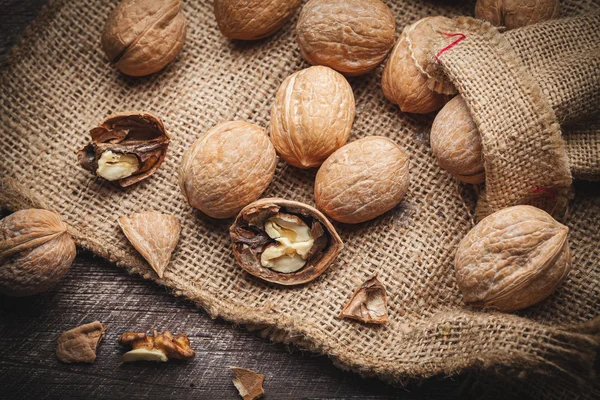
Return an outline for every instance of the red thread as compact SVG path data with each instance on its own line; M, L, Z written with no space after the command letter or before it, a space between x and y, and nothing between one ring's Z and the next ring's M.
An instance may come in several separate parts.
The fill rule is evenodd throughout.
M443 33L442 31L442 34L448 37L454 37L459 36L459 38L454 41L447 46L440 50L435 57L438 64L439 62L439 56L459 43L467 37L462 33Z
M548 194L548 195L551 200L555 200L556 198L556 196L554 192L546 188L541 187L539 188L532 189L532 193L541 193Z

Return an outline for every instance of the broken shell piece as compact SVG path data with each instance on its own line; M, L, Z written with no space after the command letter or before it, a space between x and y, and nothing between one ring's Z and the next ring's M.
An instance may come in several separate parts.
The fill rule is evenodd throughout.
M283 285L296 285L306 283L315 279L327 269L343 248L343 244L334 227L321 212L303 203L276 198L259 199L241 210L230 230L235 258L239 265L247 272L266 281Z
M96 351L104 335L105 330L105 326L99 322L95 321L64 332L60 334L57 340L56 354L58 359L65 363L81 362L88 363L93 363L96 358Z
M373 275L369 279L356 289L348 302L344 307L338 318L347 318L357 320L361 322L375 324L385 324L388 319L386 292L384 285L377 279L377 275Z
M195 356L195 352L191 349L188 337L182 333L174 337L168 330L161 334L154 330L154 335L150 336L145 333L126 332L118 339L118 343L131 346L132 350L124 354L121 358L121 362L150 361L165 362L172 358L181 359L190 359Z
M264 393L262 386L264 379L264 374L259 374L249 369L234 367L230 367L235 375L233 382L243 400L254 400L260 398Z
M90 131L92 142L78 151L78 159L81 166L87 170L95 172L97 176L116 183L122 187L127 187L146 178L154 173L164 161L170 140L170 136L166 131L160 118L148 113L140 112L127 112L110 115L98 126Z
M179 222L176 217L155 212L134 213L129 217L123 216L118 219L118 222L126 236L136 250L144 257L160 278L163 278L164 272L178 243L181 227Z

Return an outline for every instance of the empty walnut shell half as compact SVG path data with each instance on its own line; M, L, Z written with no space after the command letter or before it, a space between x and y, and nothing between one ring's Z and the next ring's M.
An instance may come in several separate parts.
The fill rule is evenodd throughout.
M239 265L247 272L265 281L287 286L303 284L314 280L326 270L343 248L343 243L333 226L320 211L303 203L276 198L265 198L254 202L242 209L230 229L230 234L233 244L234 255Z
M164 160L170 140L170 136L166 131L160 118L146 112L125 112L111 115L101 122L99 126L91 130L92 142L78 152L79 163L86 169L95 173L100 177L117 184L122 187L126 187L138 182L152 175L160 166Z

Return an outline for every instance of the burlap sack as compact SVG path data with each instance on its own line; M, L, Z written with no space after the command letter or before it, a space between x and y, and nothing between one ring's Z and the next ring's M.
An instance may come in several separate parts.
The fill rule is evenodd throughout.
M131 271L171 288L173 293L190 299L213 315L260 330L265 336L329 355L339 366L391 382L457 373L471 368L561 375L561 390L568 391L575 380L589 379L598 344L600 260L600 198L580 195L571 203L568 219L575 270L552 296L536 306L515 314L477 312L464 304L454 278L453 258L457 244L474 223L475 195L471 187L461 185L438 167L427 142L432 117L415 117L404 114L384 99L380 87L381 66L375 73L350 80L356 96L357 114L350 140L369 135L386 135L401 145L411 156L411 188L400 206L373 221L355 226L337 225L346 246L338 261L313 283L295 288L282 288L260 282L243 272L234 261L227 232L230 221L213 220L190 208L178 191L176 173L183 152L200 134L220 121L238 119L268 126L270 108L280 82L293 72L306 66L295 43L293 21L273 37L250 44L227 41L218 32L209 3L187 1L188 35L184 50L173 64L152 77L133 79L121 75L110 66L100 49L99 38L106 17L116 2L96 0L52 1L16 48L0 78L0 139L0 176L5 178L0 194L0 204L14 210L43 204L59 212L72 227L77 243ZM88 131L108 113L132 109L145 110L161 116L173 138L165 164L152 178L124 190L98 180L78 166L75 151L89 141ZM176 215L183 224L180 243L162 281L127 242L117 223L118 216L151 209ZM389 322L386 326L374 327L335 318L355 287L376 271L388 290ZM274 180L263 196L277 196L313 204L313 171L300 171L280 162ZM415 1L388 2L397 19L398 29L427 15L469 15L474 5ZM570 0L562 7L566 15L578 15L599 5L586 1Z

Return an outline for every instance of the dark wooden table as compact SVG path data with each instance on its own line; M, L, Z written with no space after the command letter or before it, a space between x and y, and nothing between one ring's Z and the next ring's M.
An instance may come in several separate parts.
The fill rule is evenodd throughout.
M294 347L271 343L225 321L214 320L185 300L171 296L165 288L144 280L86 252L80 252L75 262L62 282L48 293L28 298L12 298L0 296L0 399L131 398L154 398L239 399L228 366L248 367L265 374L265 399L327 398L380 399L441 399L454 398L464 378L430 380L403 388L389 386L377 380L365 380L355 374L337 369L327 357L301 351ZM155 329L188 334L198 356L190 362L120 364L119 357L125 351L115 341L124 330L145 331ZM56 337L63 331L96 319L108 325L107 333L99 349L97 361L92 365L70 365L59 363L55 356ZM5 56L26 27L37 15L46 0L0 0L0 59Z

